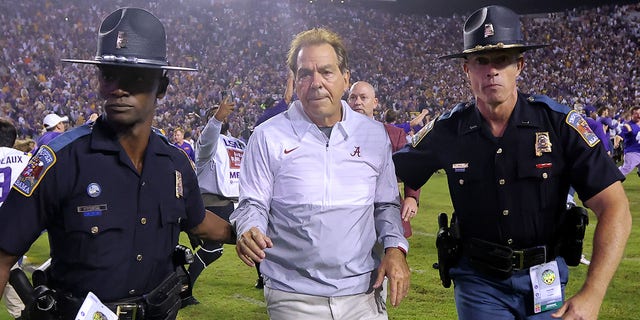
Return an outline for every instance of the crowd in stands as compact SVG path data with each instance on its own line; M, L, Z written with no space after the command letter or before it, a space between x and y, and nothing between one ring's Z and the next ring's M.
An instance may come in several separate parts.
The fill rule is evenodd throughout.
M169 61L175 65L198 67L199 73L175 72L169 74L171 81L167 97L159 102L154 125L164 130L170 138L174 127L187 129L185 135L195 140L204 124L206 111L221 100L221 91L232 89L238 110L230 117L231 134L235 136L252 127L263 110L261 106L267 98L280 99L284 93L287 76L285 59L288 43L296 33L312 27L326 27L342 35L350 51L351 81L365 80L375 85L380 101L380 110L393 109L398 112L401 121L409 120L412 113L427 107L435 114L471 97L459 62L437 58L462 48L460 29L466 15L444 17L390 13L379 10L321 2L291 1L231 0L82 1L27 0L0 4L0 109L0 116L14 118L21 138L36 138L41 133L43 116L52 112L69 117L72 126L84 123L90 114L101 111L100 100L96 95L96 66L62 63L61 58L87 59L96 55L89 48L95 48L98 21L119 6L135 6L150 10L164 22L169 34L168 49ZM549 48L529 53L520 89L528 93L542 93L568 105L601 104L612 108L614 114L640 104L640 4L612 5L545 14L523 16L528 43L551 44Z

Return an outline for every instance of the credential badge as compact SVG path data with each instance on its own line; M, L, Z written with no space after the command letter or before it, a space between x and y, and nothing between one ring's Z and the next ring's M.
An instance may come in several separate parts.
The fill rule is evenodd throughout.
M552 144L550 140L549 133L547 132L536 132L535 135L536 135L535 144L535 152L536 156L542 156L543 153L548 153L552 152Z

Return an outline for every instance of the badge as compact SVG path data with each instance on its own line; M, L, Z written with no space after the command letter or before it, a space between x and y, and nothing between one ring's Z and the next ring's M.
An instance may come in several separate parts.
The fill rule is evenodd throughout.
M176 170L175 173L175 192L176 198L182 198L183 196L183 187L182 176L180 171Z
M538 313L559 308L563 305L562 294L562 289L559 276L558 266L556 261L552 261L550 262L534 266L530 268L530 275L533 291L534 313Z
M28 197L32 195L34 191L46 173L56 162L56 156L52 149L48 145L44 145L39 148L37 152L29 161L26 167L18 177L13 186L13 188L23 195Z
M542 156L543 153L549 153L553 150L551 148L552 144L550 141L549 133L547 132L536 132L535 135L536 135L535 144L535 152L536 156Z
M121 31L119 31L117 35L116 44L116 49L120 49L128 47L127 46L127 35L125 32Z
M489 23L484 25L484 38L486 38L495 35L495 33L493 25Z
M434 126L435 122L435 119L434 119L431 121L425 126L418 131L412 138L412 145L415 149L417 146L424 137L431 131Z
M101 193L101 188L99 184L97 183L90 183L87 187L87 189L86 190L88 195L93 198L98 197Z
M587 144L591 147L595 146L600 140L588 125L587 121L578 113L574 110L571 110L566 117L565 122L570 125L574 129L575 129Z

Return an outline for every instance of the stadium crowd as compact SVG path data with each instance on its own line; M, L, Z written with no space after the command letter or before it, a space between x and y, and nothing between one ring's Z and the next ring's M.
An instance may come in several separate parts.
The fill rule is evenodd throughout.
M280 99L284 93L287 72L284 59L289 41L298 32L316 26L326 27L342 35L348 43L352 81L364 80L374 84L380 100L380 110L392 108L398 112L401 121L407 121L415 113L426 107L434 114L448 107L455 101L469 100L472 96L465 83L460 64L437 57L461 48L459 27L466 16L437 17L426 15L397 14L356 6L339 5L332 2L233 0L81 1L30 0L0 3L0 47L0 116L12 118L16 122L20 138L36 138L41 134L43 116L52 112L70 117L71 126L84 123L91 113L100 113L100 99L96 96L95 67L62 63L59 59L74 57L92 58L95 53L86 48L95 48L96 23L118 6L135 6L151 10L165 23L170 35L168 52L170 62L175 65L196 66L200 72L170 73L171 84L166 98L160 101L154 123L171 137L173 128L183 127L195 142L205 121L206 111L220 101L222 90L232 90L238 110L230 118L230 133L235 137L253 126L264 108L263 103L268 98ZM640 53L640 3L524 16L525 36L531 43L550 43L550 48L529 54L523 77L527 80L521 89L527 93L540 92L570 106L591 104L609 106L616 114L640 104L640 75L638 57Z

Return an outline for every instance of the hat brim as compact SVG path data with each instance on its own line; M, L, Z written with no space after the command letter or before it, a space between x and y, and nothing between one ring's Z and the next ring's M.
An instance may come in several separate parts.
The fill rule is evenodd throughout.
M467 55L480 52L492 51L513 49L517 49L521 52L525 52L525 51L537 49L550 46L546 44L540 45L524 45L516 44L514 45L490 45L468 49L460 53L452 54L438 57L438 59L465 58Z
M114 62L91 60L69 59L60 59L64 62L85 64L104 65L108 65L124 67L144 68L151 69L173 70L182 71L197 71L197 69L187 67L169 66L153 64L137 63L130 63Z

